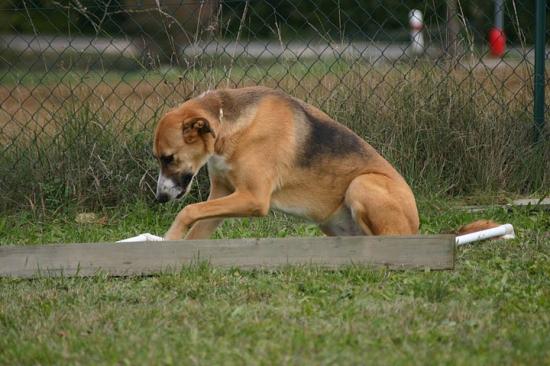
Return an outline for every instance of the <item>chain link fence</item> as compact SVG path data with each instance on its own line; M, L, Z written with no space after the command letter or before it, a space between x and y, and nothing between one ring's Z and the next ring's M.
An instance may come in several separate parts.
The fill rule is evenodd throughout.
M486 1L322 0L277 1L207 0L199 1L121 0L15 1L0 1L0 187L2 208L25 207L57 208L70 201L90 205L117 204L123 197L152 196L157 166L150 153L152 131L158 118L170 108L208 89L261 84L280 89L316 105L367 139L401 170L415 188L447 193L461 193L487 189L527 193L543 189L549 184L547 145L532 147L533 76L534 60L534 2L525 0ZM491 49L487 34L494 34L495 23L505 31L506 49L499 49L498 36Z

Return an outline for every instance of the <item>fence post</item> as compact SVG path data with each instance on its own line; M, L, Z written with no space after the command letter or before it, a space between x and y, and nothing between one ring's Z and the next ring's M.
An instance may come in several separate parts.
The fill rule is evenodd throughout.
M446 37L446 47L447 55L454 59L458 56L459 51L458 38L458 34L460 30L460 24L458 18L458 13L457 0L447 0L446 21L447 32Z
M546 0L536 0L536 7L535 16L536 20L535 49L535 64L534 87L534 106L535 142L539 142L542 136L544 127L545 101L544 93L545 75L545 43L546 27L545 23L546 13Z

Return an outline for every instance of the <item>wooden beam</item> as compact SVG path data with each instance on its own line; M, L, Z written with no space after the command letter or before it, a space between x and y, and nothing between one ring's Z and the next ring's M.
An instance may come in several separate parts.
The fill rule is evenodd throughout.
M330 267L353 264L362 265L383 266L394 269L423 268L438 269L452 269L454 264L455 237L451 235L435 235L431 236L390 237L327 237L262 239L214 240L202 240L123 243L34 245L18 246L0 246L0 276L22 277L62 275L69 276L85 276L94 275L99 271L118 276L142 274L178 270L183 266L207 260L212 266L250 268L270 268L287 265L316 265Z
M469 212L479 212L486 211L490 209L501 208L506 210L510 210L516 207L522 207L534 209L546 210L550 210L550 198L545 198L539 199L535 198L533 199L519 199L515 200L508 204L502 205L479 205L467 206L459 207L459 209L465 210Z

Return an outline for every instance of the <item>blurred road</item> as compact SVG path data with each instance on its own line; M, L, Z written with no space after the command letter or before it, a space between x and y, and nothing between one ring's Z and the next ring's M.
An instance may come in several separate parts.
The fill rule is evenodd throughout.
M99 53L108 55L137 56L140 52L139 48L130 40L118 38L85 37L47 36L21 35L0 35L0 49L7 49L19 52L31 52L42 53L47 52L60 54L60 53L70 51L82 53Z
M190 58L197 58L202 56L217 57L264 59L277 59L281 60L322 58L361 58L373 64L386 63L408 57L411 51L410 44L406 43L393 43L358 41L341 43L293 41L282 44L274 41L223 41L213 40L200 42L180 47L182 54ZM41 52L62 53L68 51L84 53L99 53L107 55L119 55L127 57L139 57L142 51L133 40L121 38L117 39L93 37L37 36L30 35L0 35L0 48L21 52ZM484 57L482 62L488 67L495 67L505 63L511 63L516 64L523 60L534 63L534 50L531 46L525 49L518 47L508 47L504 60ZM441 50L434 46L429 46L426 51L429 56L434 57L441 54ZM548 49L546 59L550 59L550 49ZM477 58L471 62L480 63Z
M411 43L359 42L330 43L326 42L322 43L317 41L307 42L292 41L282 44L278 42L268 41L237 42L233 41L214 41L201 42L182 47L182 53L189 57L211 56L232 57L245 57L257 59L276 59L321 58L361 58L373 64L391 62L409 56L411 52ZM520 47L508 47L505 57L505 62L512 61L516 63L523 60L534 62L534 49L530 47L524 49ZM425 52L428 56L435 57L443 52L440 48L433 46L428 46ZM493 59L487 58L486 66L490 67L503 63L497 58ZM548 60L550 55L548 48L546 60Z

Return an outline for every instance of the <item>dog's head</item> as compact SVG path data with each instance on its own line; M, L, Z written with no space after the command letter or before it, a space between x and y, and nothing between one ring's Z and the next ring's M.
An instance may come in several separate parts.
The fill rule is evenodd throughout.
M165 114L157 125L154 140L153 153L160 163L160 171L157 184L156 197L157 201L164 202L181 197L189 192L193 178L213 153L215 134L209 121L211 117L199 109L185 104L180 107Z

